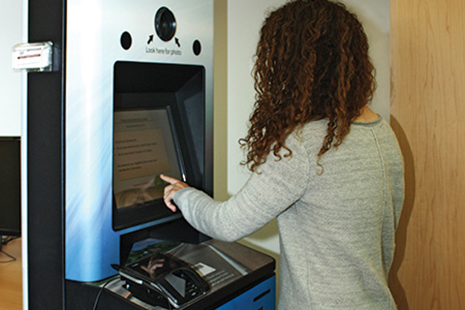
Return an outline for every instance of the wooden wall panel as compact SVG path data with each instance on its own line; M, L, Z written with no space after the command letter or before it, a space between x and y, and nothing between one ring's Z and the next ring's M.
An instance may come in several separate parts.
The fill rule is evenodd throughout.
M406 163L406 199L397 236L397 249L394 263L390 276L390 283L400 310L454 310L465 309L465 43L465 0L391 0L391 123L399 139Z

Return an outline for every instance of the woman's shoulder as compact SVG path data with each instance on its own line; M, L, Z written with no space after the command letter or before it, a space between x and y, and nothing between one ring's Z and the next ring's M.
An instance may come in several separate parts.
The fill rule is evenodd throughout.
M328 119L320 119L322 120L317 120L311 121L299 127L294 130L293 136L297 138L298 139L304 137L311 137L323 135L323 134L326 135L328 123Z
M291 145L298 145L307 151L313 153L315 148L320 148L324 138L326 136L328 120L326 119L311 121L295 129L293 133L289 137L285 143L292 149Z

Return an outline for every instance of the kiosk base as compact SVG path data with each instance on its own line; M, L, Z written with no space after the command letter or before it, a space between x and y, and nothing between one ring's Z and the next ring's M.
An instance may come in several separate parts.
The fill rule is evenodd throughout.
M237 243L228 243L215 240L209 240L200 244L182 244L176 248L174 255L178 258L194 266L210 286L210 290L192 302L184 304L180 307L171 305L160 300L150 300L150 294L140 299L141 294L135 294L128 289L127 280L118 276L108 280L103 288L98 286L74 282L67 283L68 296L66 309L88 309L91 304L98 302L98 310L116 309L125 310L141 309L146 310L178 309L189 310L199 309L206 310L252 309L257 310L274 310L276 302L275 283L275 260L269 256ZM99 289L103 293L98 296Z

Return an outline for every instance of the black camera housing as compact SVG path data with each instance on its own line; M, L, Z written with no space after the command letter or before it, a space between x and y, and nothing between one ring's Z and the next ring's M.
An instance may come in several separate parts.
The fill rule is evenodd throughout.
M173 13L169 9L165 7L161 7L157 12L155 16L155 21L154 21L156 33L160 39L166 42L170 41L175 35L177 26L176 19Z

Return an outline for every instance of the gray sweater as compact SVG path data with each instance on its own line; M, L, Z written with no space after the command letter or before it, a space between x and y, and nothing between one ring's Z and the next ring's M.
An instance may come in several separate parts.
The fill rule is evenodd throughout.
M389 125L381 118L371 123L354 123L341 146L324 154L320 162L324 168L324 174L318 175L317 155L326 132L327 120L311 122L287 138L286 144L292 151L292 156L278 161L271 155L238 193L225 202L215 201L204 193L193 188L183 189L175 195L174 200L187 220L196 228L211 237L225 241L235 241L255 232L277 216L280 237L281 277L279 309L305 310L330 309L358 310L397 309L387 284L388 272L392 262L394 249L394 237L404 197L403 159L396 139Z

